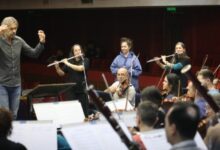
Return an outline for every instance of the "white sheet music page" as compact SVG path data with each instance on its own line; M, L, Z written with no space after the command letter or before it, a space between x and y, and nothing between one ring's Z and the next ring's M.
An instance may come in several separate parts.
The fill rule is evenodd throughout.
M116 111L116 108L118 110L124 110L126 105L126 98L122 98L124 99L120 99L111 101L105 103L106 107L107 105L111 111ZM127 110L132 110L135 108L129 103L131 102L127 102ZM116 107L115 109L114 103L116 106Z
M39 103L33 104L34 109L37 117L37 120L51 120L58 126L65 124L75 123L79 123L83 122L85 117L83 112L81 104L77 101L64 101L60 102L56 102L44 103Z
M94 123L87 123L71 125L63 126L62 128L62 132L65 137L70 145L72 149L77 150L127 150L127 146L123 143L118 135L113 129L108 122L96 122Z
M156 129L158 130L153 130L148 132L144 132L140 134L141 136L141 138L144 144L147 149L148 150L170 150L172 146L168 143L166 136L165 130L163 129ZM194 139L196 142L198 147L199 147L203 150L207 150L207 148L204 143L201 137L197 131L195 138Z
M113 113L114 119L115 117L118 121L122 121L127 127L132 127L136 126L136 111L124 111L122 112L115 112ZM102 122L102 120L106 120L104 116L101 114L100 113L100 118L99 118Z
M48 122L30 121L24 121L20 122L18 121L14 121L13 124L13 128L11 136L9 138L10 140L21 143L29 150L57 150L57 131L56 127L52 122Z

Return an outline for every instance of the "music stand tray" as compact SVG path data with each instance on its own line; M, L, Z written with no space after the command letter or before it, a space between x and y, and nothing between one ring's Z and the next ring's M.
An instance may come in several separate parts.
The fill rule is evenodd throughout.
M32 98L36 98L51 97L57 97L59 101L61 100L60 95L62 93L66 91L75 85L77 84L75 83L58 83L54 84L40 84L38 85L34 88L28 93L26 94L27 98L28 109L28 113L29 119L30 119L32 111L33 111L32 104Z

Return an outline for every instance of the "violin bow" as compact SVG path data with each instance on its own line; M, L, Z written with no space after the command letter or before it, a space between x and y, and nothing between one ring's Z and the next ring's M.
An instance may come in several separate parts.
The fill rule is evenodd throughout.
M208 55L207 53L204 59L202 64L201 68L202 70L205 65L208 59Z

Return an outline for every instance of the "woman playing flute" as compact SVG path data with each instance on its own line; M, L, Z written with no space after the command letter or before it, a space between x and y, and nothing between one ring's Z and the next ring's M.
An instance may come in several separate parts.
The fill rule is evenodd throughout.
M179 77L181 81L181 84L182 92L185 93L185 91L187 84L187 79L185 75L181 74L181 69L186 65L190 63L190 58L186 53L186 48L184 43L182 42L177 42L175 46L175 54L173 58L170 62L166 60L166 56L161 56L162 62L158 60L158 59L159 58L154 58L157 59L156 61L156 62L160 67L164 69L169 70L173 73L177 74Z
M88 70L89 66L89 61L87 58L83 58L82 53L83 55L83 51L80 45L78 44L74 44L71 49L70 53L70 57L74 56L73 57L75 58L69 60L66 58L60 61L65 65L62 68L61 66L60 68L59 63L55 63L55 67L56 71L59 76L63 76L67 74L68 74L68 82L73 82L77 84L73 87L71 94L72 92L72 98L74 99L78 99L82 106L84 114L87 119L88 115L88 98L86 93L85 92L87 82L86 79L86 71Z

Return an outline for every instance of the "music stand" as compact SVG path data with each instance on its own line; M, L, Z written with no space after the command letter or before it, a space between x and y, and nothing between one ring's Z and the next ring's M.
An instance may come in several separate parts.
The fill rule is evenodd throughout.
M32 98L36 98L51 97L57 97L59 102L61 99L60 94L66 91L75 85L77 84L75 83L60 83L56 84L40 84L38 85L34 88L26 95L27 97L28 114L28 118L30 119L31 118L31 114L33 110L32 105Z

